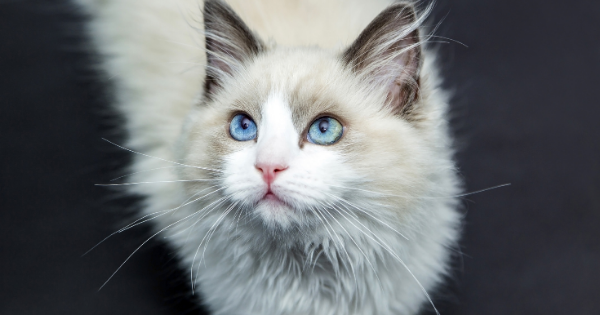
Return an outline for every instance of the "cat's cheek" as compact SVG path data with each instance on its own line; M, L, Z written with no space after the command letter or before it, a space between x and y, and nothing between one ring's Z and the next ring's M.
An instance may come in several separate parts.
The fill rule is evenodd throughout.
M267 192L269 186L262 180L262 174L254 167L256 154L256 145L251 145L228 155L224 159L223 173L224 194L230 197L233 202L237 202L244 205L249 206L256 204Z
M352 181L355 176L351 166L346 162L341 153L328 147L313 145L306 145L298 156L294 160L286 174L282 174L280 178L274 183L272 189L276 193L287 203L300 210L310 211L310 209L321 205L324 203L335 201L338 189Z

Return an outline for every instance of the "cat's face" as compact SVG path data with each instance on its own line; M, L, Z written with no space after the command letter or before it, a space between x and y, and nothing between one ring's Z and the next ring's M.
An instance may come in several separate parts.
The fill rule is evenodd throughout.
M186 180L201 179L188 185L190 193L213 188L226 198L226 204L242 209L247 215L263 223L265 229L281 231L314 227L339 216L376 216L380 219L398 218L411 204L411 196L418 196L427 186L429 148L423 145L419 130L397 109L408 104L393 105L394 101L403 102L408 91L394 81L389 88L385 82L374 84L375 80L366 80L351 67L352 62L337 54L311 49L263 48L256 44L261 51L235 65L219 60L212 64L227 74L217 80L218 71L212 78L214 85L207 84L205 99L192 114L182 141L184 163L218 170L187 169L181 176ZM405 63L403 70L410 69Z

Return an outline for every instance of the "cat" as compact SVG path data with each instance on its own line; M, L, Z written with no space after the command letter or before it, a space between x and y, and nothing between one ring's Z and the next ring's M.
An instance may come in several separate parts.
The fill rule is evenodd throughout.
M77 0L90 17L87 30L101 70L112 82L115 110L123 117L128 139L122 148L135 152L126 186L131 194L141 195L140 218L125 228L151 221L155 229L151 238L160 235L177 254L181 267L189 272L191 287L213 314L257 315L416 314L426 307L436 309L429 295L446 276L452 249L458 240L461 217L457 209L461 185L453 160L453 146L448 127L448 96L441 88L433 53L424 46L428 39L422 25L432 7L419 11L413 2L350 0L240 0L172 1L150 0Z

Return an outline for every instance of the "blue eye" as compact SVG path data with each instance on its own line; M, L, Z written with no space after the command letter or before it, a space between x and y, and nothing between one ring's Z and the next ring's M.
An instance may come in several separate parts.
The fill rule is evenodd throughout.
M232 120L229 127L230 135L236 140L241 141L245 141L252 140L256 138L257 131L257 127L254 121L248 116L244 114L237 114Z
M343 127L341 123L335 119L330 117L323 117L318 119L310 126L307 137L310 142L315 144L324 145L330 145L336 143L341 137L343 133Z

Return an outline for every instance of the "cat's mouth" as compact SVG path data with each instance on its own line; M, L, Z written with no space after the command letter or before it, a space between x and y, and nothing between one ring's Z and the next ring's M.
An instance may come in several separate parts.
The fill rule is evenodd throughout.
M263 220L267 227L272 228L276 228L277 231L285 230L290 227L292 223L300 221L293 207L284 200L285 196L278 192L268 189L262 196L257 203L254 210Z
M278 210L287 209L292 209L291 205L286 202L282 197L280 193L273 191L270 186L261 199L260 199L258 203L260 204L261 203L265 205L268 205L270 209L280 209Z
M268 192L268 194L267 192L263 198L265 200L267 200L280 201L278 197L273 193L272 192Z
M269 188L269 189L265 194L261 200L267 202L278 205L285 205L285 202L282 200Z

